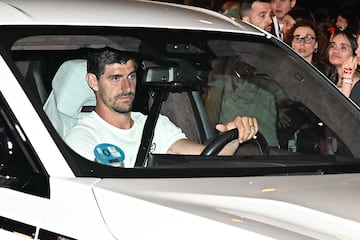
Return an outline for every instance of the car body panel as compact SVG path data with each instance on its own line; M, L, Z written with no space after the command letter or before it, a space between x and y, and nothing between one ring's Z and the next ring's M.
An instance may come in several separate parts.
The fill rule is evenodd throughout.
M73 238L80 239L102 239L113 239L112 235L109 231L104 221L102 214L98 209L98 204L93 194L92 185L98 181L98 179L79 178L75 180L71 178L51 178L50 183L52 187L51 200L46 209L46 213L43 217L40 225L40 229L45 229L48 231L59 233L65 233ZM92 209L94 211L88 211L88 209Z
M38 8L30 2L13 0L3 1L9 5L13 9L4 8L4 13L16 9L20 13L28 18L3 18L2 22L14 25L19 24L42 24L46 25L57 24L71 25L73 24L99 26L118 26L141 27L158 27L183 29L191 27L193 29L222 29L222 31L253 31L254 34L259 34L248 25L240 25L226 17L213 11L189 6L181 6L167 3L144 1L132 1L126 0L120 5L118 1L89 1L76 1L64 1L58 6L59 2L55 1L40 1L42 8ZM67 13L65 15L56 10L59 6ZM99 9L107 14L98 15ZM5 16L0 9L1 16ZM160 14L163 18L159 19Z
M39 33L45 40L27 43L22 37L13 47L1 46L0 69L1 73L0 92L9 106L10 112L19 123L10 129L21 136L20 142L31 147L40 166L35 169L36 180L47 187L42 195L27 186L33 184L31 177L22 185L12 185L9 179L22 180L23 175L15 176L11 171L0 174L0 239L105 239L217 239L229 236L236 239L358 239L360 235L360 174L358 136L360 131L359 108L339 92L335 85L310 66L288 46L270 34L246 23L233 21L217 12L188 6L148 1L91 1L0 0L0 29L22 30L27 26L25 36ZM135 38L135 31L150 37L149 42L159 42L159 36L148 35L152 30L166 34L177 33L192 35L201 34L212 40L216 34L222 35L219 41L233 44L229 49L217 48L209 54L222 56L234 49L256 66L268 70L294 95L309 104L311 109L327 120L351 151L339 156L288 155L285 164L274 156L256 156L249 159L235 156L229 159L205 156L162 156L173 163L184 159L184 165L128 169L114 168L84 159L69 148L57 133L43 109L42 103L33 96L24 76L15 65L12 54L22 60L23 54L31 60L34 53L62 50L71 57L76 48L99 46L88 44L92 39L100 39L100 43L108 43L101 36L106 30ZM46 34L51 27L50 35L55 33L64 38L54 44ZM180 60L189 59L194 52L179 52ZM274 70L272 65L266 65L258 59L278 64ZM73 29L87 31L92 38L81 34ZM333 113L343 109L344 113L337 119ZM166 59L177 56L178 52L172 51ZM179 101L174 108L183 110ZM175 41L163 42L169 45L179 43ZM0 171L7 170L6 166L0 165ZM16 38L22 31L10 35ZM10 39L7 43L11 45L16 39ZM203 117L197 121L205 125ZM4 113L0 111L0 124L2 119ZM192 38L190 46L196 46ZM319 100L330 100L322 104ZM24 232L17 231L13 225ZM189 112L182 113L184 118ZM20 171L24 166L17 166ZM7 144L0 142L1 147Z
M11 216L12 221L20 222L24 224L35 226L40 224L46 212L50 202L49 199L44 198L40 197L35 197L31 195L24 193L18 192L11 189L4 188L0 188L1 196L7 196L2 198L0 206L1 215L2 217ZM1 229L5 228L2 225Z
M314 176L295 176L243 178L220 178L180 179L124 179L120 181L109 179L102 180L96 184L94 191L104 215L108 221L115 221L107 224L115 228L117 220L113 215L121 214L124 210L122 209L114 210L110 202L119 195L114 192L128 195L130 203L140 207L142 202L136 203L138 198L171 208L208 218L227 224L237 226L241 225L244 229L254 229L254 225L263 225L256 228L258 232L267 236L272 236L274 229L282 229L276 235L281 239L285 237L302 235L319 239L355 239L360 233L360 220L358 203L360 196L358 189L360 178L359 174L343 174L327 176L322 175ZM148 221L154 222L154 219L145 217L155 215L157 211L147 214L139 221L143 221L142 226ZM104 189L113 193L113 197L103 198L103 193ZM174 220L165 220L168 225L177 224L176 216ZM189 223L189 228L198 222L189 220L183 222ZM168 214L173 219L175 213ZM348 196L343 198L338 196ZM149 206L149 211L153 211Z

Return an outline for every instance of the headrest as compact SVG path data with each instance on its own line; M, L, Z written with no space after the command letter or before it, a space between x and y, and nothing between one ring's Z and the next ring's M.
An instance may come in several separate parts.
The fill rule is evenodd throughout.
M87 65L87 60L77 59L75 60L70 60L63 63L58 70L54 77L52 84L53 91L57 106L58 111L70 117L76 117L84 106L95 106L96 102L95 95L92 89L88 85L86 81Z

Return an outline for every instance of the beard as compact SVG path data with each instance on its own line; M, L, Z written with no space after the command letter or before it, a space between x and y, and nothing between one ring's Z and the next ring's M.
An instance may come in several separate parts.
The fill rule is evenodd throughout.
M122 114L131 112L132 108L132 103L130 104L126 107L120 106L116 106L112 108L115 112Z
M133 104L135 96L135 94L134 92L130 92L128 93L123 93L118 95L111 99L108 99L108 101L104 101L107 106L114 111L122 114L131 112L132 108L133 108ZM123 97L129 97L129 101L120 103L120 104L116 102Z
M118 95L114 98L114 105L113 110L118 113L127 113L131 112L132 109L135 96L135 93L131 92L127 93L126 93ZM131 100L127 103L124 103L120 105L116 105L117 100L122 97L129 97L130 99Z

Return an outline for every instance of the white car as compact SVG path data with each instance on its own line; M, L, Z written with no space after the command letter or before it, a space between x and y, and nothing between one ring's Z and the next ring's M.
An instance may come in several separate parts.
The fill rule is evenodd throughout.
M358 107L338 90L334 84L286 45L270 34L242 22L236 22L216 12L184 5L142 1L84 1L0 0L0 239L9 240L29 239L54 240L79 239L83 240L138 239L292 239L360 239L360 112ZM80 156L64 142L63 135L80 118L93 110L95 100L85 81L87 52L91 49L111 47L134 55L139 62L137 101L133 109L149 115L135 168L114 167L110 164L90 161ZM242 109L244 115L260 113L259 119L272 112L274 122L269 127L277 131L272 137L260 120L260 132L255 140L242 144L235 156L216 156L225 143L236 137L236 132L216 135L214 121L219 121L211 110L215 105L222 115L228 102L214 98L218 105L207 102L212 88L219 89L231 100L234 113ZM154 125L160 109L192 139L207 144L208 148L200 156L157 154L147 152ZM245 83L250 85L239 94L232 87ZM250 82L248 76L266 76L262 81ZM281 124L284 116L291 120L287 128ZM216 69L215 64L218 60L226 65ZM260 110L249 109L260 105ZM260 92L269 98L260 98Z

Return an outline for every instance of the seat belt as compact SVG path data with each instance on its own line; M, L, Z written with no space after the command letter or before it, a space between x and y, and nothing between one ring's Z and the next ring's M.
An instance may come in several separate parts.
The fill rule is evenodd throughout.
M155 127L159 116L163 101L165 101L167 98L169 94L169 90L166 88L160 88L160 90L155 93L154 97L154 101L152 105L146 120L143 131L142 137L139 148L138 153L136 158L135 167L141 167L145 166L146 162L154 135Z

